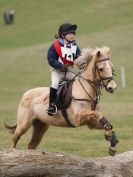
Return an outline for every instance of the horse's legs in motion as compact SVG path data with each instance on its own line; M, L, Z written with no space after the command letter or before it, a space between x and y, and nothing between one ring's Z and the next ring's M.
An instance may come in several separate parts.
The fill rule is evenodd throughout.
M44 123L37 119L33 121L33 132L32 137L28 145L28 149L36 149L37 146L40 142L44 134L47 130L49 127L48 125Z
M110 141L109 154L109 155L114 156L116 151L116 144L119 142L116 137L115 132L113 129L113 127L107 119L103 116L99 121L103 126L105 129L105 139L108 141Z
M118 141L116 137L115 132L113 129L113 127L110 123L100 112L92 111L91 113L87 114L85 115L87 116L82 117L82 120L81 125L83 124L87 124L89 128L104 129L105 129L105 139L108 141L110 141L109 154L109 155L114 156L116 151L116 146L119 141ZM88 118L89 116L89 120Z

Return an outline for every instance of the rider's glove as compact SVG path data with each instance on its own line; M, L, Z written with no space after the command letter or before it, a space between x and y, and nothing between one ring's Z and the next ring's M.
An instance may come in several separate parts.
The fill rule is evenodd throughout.
M63 72L67 72L69 65L68 64L64 64L64 66L63 64L59 70Z

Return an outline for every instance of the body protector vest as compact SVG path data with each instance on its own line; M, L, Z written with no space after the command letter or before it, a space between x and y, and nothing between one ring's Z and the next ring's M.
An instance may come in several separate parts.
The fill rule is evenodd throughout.
M77 45L72 43L71 43L68 45L65 44L63 45L60 44L58 39L56 40L55 40L54 44L57 54L58 52L59 58L58 60L63 64L67 64L72 66L74 64L74 60L76 57Z

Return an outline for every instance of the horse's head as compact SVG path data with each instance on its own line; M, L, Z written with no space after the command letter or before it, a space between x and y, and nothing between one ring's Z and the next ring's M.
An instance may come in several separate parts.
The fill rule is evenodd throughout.
M116 84L113 79L114 72L113 65L111 61L111 53L110 48L106 47L102 47L104 48L89 49L85 49L83 50L81 55L75 62L76 65L82 70L81 75L87 80L95 81L96 84L97 82L106 89L107 92L113 93L116 89Z
M107 92L112 93L116 90L116 84L113 79L114 72L113 65L111 61L111 53L110 48L106 47L104 47L100 49L96 49L95 58L95 67L96 75L96 79L101 82L102 86L104 86L104 88L105 88Z

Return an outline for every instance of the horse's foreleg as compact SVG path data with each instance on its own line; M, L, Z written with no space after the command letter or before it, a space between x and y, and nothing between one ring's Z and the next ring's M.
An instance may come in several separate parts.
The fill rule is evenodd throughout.
M113 127L109 121L103 116L102 119L101 117L99 121L101 124L105 129L105 139L108 141L110 141L109 154L109 155L114 156L116 151L116 146L119 141L118 141L116 137L115 132L113 129Z
M116 146L118 142L117 138L116 137L114 129L113 131L113 126L111 124L100 112L93 111L89 113L83 115L81 119L81 124L79 125L86 125L90 128L101 129L105 129L105 139L108 141L110 141L109 154L112 156L114 156L116 151Z
M103 116L100 112L92 111L90 113L82 112L84 113L80 114L80 126L85 125L86 125L91 129L104 129L104 128L100 122L99 121L99 117L103 117Z

